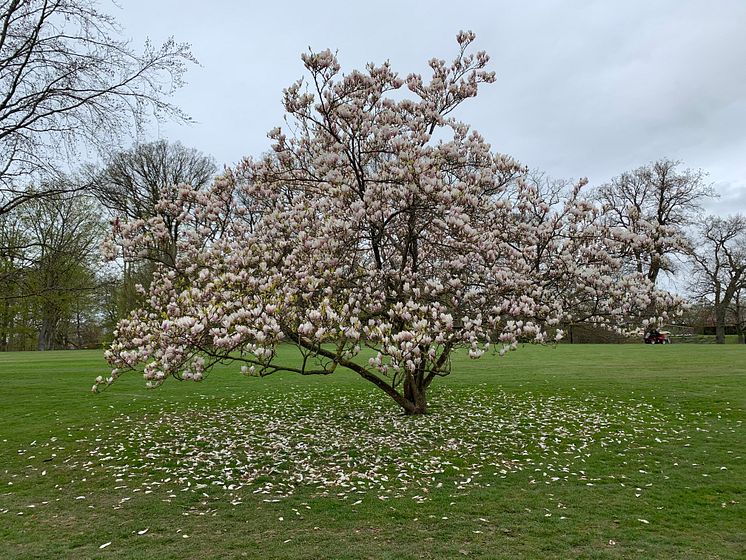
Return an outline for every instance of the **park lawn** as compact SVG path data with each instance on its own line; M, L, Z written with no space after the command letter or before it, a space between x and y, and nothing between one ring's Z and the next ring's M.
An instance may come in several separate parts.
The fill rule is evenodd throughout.
M100 396L89 393L94 377L107 371L100 352L0 353L0 558L546 558L746 558L746 346L675 345L588 345L523 348L503 358L489 356L476 361L456 356L451 377L436 381L430 395L432 413L425 418L404 418L386 396L345 370L322 378L278 374L265 379L245 378L226 365L201 384L170 382L157 390L146 390L137 375L123 378Z

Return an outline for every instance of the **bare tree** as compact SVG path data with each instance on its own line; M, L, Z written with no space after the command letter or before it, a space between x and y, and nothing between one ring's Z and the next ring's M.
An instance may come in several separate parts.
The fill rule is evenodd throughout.
M716 326L716 343L725 343L725 330L729 309L739 291L746 287L746 217L739 214L727 218L713 217L706 218L700 224L689 254L694 273L691 284L691 290L695 298L712 302Z
M119 37L119 28L114 18L100 11L98 0L0 0L0 215L29 200L48 195L59 194L59 191L27 188L30 183L40 184L39 178L56 174L61 164L83 146L110 146L126 134L138 132L151 116L158 118L165 116L187 119L185 115L165 99L182 84L182 77L188 63L194 61L188 46L170 39L158 48L147 42L142 53L134 51L127 42ZM60 186L55 181L47 181L48 185Z
M109 158L104 168L95 176L94 187L102 203L111 210L121 216L133 219L144 219L154 216L158 202L176 185L187 184L198 190L207 186L213 178L217 170L214 160L195 149L186 147L179 142L170 143L164 139L155 142L138 144L128 150L120 151Z
M176 201L179 195L179 185L189 185L195 190L202 190L210 183L216 174L217 168L212 158L195 149L186 147L179 142L170 143L164 139L155 142L138 144L128 150L121 151L111 156L103 169L92 174L90 182L100 201L116 218L132 220L145 220L157 216L161 216L169 235L169 241L154 258L167 264L172 263L174 259L173 251L179 236L180 220L163 206L165 201Z
M121 294L121 312L127 312L135 306L138 296L135 288L137 284L148 286L156 263L172 266L176 258L175 252L182 222L179 213L169 211L168 202L176 202L180 195L179 185L191 185L190 192L202 190L211 182L218 169L212 159L195 149L186 147L179 142L171 143L161 140L157 142L138 144L129 149L112 154L102 170L89 169L89 181L102 204L109 210L114 220L146 220L156 217L160 218L167 233L166 237L137 259L126 259L123 263L123 282Z
M701 203L707 198L715 195L712 187L705 182L706 174L701 170L677 170L681 163L664 158L620 175L596 190L596 198L605 206L608 218L614 226L627 229L631 234L648 236L650 241L644 248L629 255L633 269L646 275L652 282L656 281L661 271L673 271L672 255L681 253L686 247L685 229L693 223L702 209Z

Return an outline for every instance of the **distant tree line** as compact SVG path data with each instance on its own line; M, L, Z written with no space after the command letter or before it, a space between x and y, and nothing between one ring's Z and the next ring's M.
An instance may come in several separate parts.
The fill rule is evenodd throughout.
M88 166L73 180L86 184L85 190L62 184L54 194L34 198L0 217L0 350L19 350L99 347L110 339L117 322L138 306L156 268L172 266L182 225L167 204L179 198L179 185L190 185L197 191L208 188L218 171L212 159L180 144L157 140L114 153L101 167ZM738 215L726 218L702 215L702 203L714 194L701 171L679 170L680 163L663 159L622 175L591 192L607 210L607 219L631 235L643 233L652 240L649 248L626 255L629 270L639 272L658 283L677 278L691 302L678 326L687 332L714 336L717 342L724 342L726 334L735 335L743 342L746 323L746 220ZM144 221L159 217L167 234L146 253L119 259L113 264L104 264L99 250L115 223ZM540 173L530 172L509 179L525 181L544 193L545 200L560 200L569 183L549 179ZM568 323L566 342L621 342L620 335Z
M96 263L100 263L97 245L105 229L97 209L88 196L62 193L33 199L0 217L0 234L2 241L0 271L0 347L4 350L20 350L83 347L95 340L100 340L102 323L96 317L100 313L103 279L98 275Z
M170 39L158 47L148 42L139 53L122 37L117 21L103 10L98 0L0 0L0 350L86 347L99 343L128 306L125 294L133 290L134 279L122 283L119 272L102 267L98 249L103 235L111 228L106 222L115 203L100 195L113 189L117 158L126 157L128 150L113 156L126 140L140 137L152 119L190 120L181 110L167 100L180 85L187 66L195 61L188 45ZM70 172L78 166L83 152L96 153L109 162L104 170ZM172 148L155 144L137 150L169 152ZM178 145L176 152L192 153Z
M111 337L118 321L137 308L156 270L174 265L178 241L184 233L183 216L173 210L190 212L183 193L193 196L213 183L218 168L210 157L178 143L135 141L130 148L123 148L124 141L140 138L152 118L190 119L167 99L181 85L186 66L194 61L188 46L169 40L159 47L148 44L138 53L121 37L115 20L101 11L96 0L0 0L0 351L97 347ZM646 244L630 243L625 267L662 287L673 278L692 304L684 321L713 331L717 342L724 342L726 333L733 332L743 341L746 325L746 220L743 216L707 216L702 207L715 194L703 171L683 169L680 162L663 159L623 173L591 191L591 198L602 208L605 223L633 239L646 239ZM541 193L541 207L515 206L528 224L541 227L549 206L562 204L574 185L524 170L496 180L509 191L511 183ZM132 226L157 219L161 231L147 249L104 265L100 249L113 229ZM232 200L226 199L226 210L219 219L255 222L260 214L231 212ZM224 226L206 216L199 226L217 237ZM80 152L93 149L100 165L80 165ZM241 164L225 176L243 180Z
M100 247L115 220L149 218L158 213L158 208L167 192L174 192L173 186L186 183L201 188L210 182L217 169L211 159L180 144L157 141L116 153L100 168L87 167L84 176L67 179L67 184L47 187L48 195L30 199L0 216L0 350L18 350L98 347L111 333L117 321L138 305L138 284L147 287L155 266L154 259L168 259L173 243L167 243L158 254L106 265L101 257ZM166 226L174 239L179 235L179 223L166 214ZM86 188L77 188L84 181Z

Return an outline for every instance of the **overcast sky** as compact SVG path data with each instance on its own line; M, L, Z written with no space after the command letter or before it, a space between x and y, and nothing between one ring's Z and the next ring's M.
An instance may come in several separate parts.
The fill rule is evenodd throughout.
M497 151L516 157L523 163L558 178L588 177L593 186L623 172L664 156L682 160L687 167L704 169L722 197L709 206L717 213L746 212L746 0L602 0L482 1L393 1L347 2L191 0L121 0L121 9L114 13L136 46L147 37L158 43L170 36L190 44L201 65L190 68L186 85L174 99L197 123L189 126L161 125L155 135L184 143L213 156L220 165L231 165L246 155L258 155L270 147L265 132L282 123L281 91L304 74L299 54L309 48L337 50L344 71L389 60L400 75L427 72L426 61L433 57L452 59L456 51L455 35L461 28L477 32L476 48L488 51L498 82L484 87L477 98L464 104L457 115L482 133Z

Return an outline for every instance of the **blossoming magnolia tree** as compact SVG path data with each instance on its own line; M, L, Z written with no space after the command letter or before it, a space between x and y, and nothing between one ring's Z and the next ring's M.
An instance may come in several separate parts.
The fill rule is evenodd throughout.
M562 197L549 197L522 179L525 170L511 158L494 153L478 133L449 116L458 105L477 94L480 84L495 81L485 53L468 54L475 35L463 32L457 36L459 51L453 63L432 59L429 82L414 73L402 81L387 63L344 75L330 50L302 56L311 79L295 83L283 92L289 131L272 130L273 151L257 161L247 160L204 193L180 186L180 196L167 207L186 227L173 267L162 268L150 286L147 306L121 321L107 358L115 369L108 379L98 378L94 390L110 384L124 371L142 366L148 385L157 386L170 376L199 381L216 362L238 362L243 373L262 376L283 370L306 375L327 375L341 367L369 381L393 398L408 415L426 413L428 388L436 378L451 373L450 356L461 347L476 359L492 346L502 354L522 341L537 342L561 338L560 323L578 318L621 329L640 310L671 308L672 298L655 290L642 275L620 275L620 257L630 245L646 240L606 225L601 209L581 199L581 184ZM147 253L167 232L159 219L116 224L114 241L125 254ZM281 363L277 351L279 344L294 344L301 354L295 363ZM411 95L390 94L406 85ZM114 243L108 244L110 256L118 254Z

